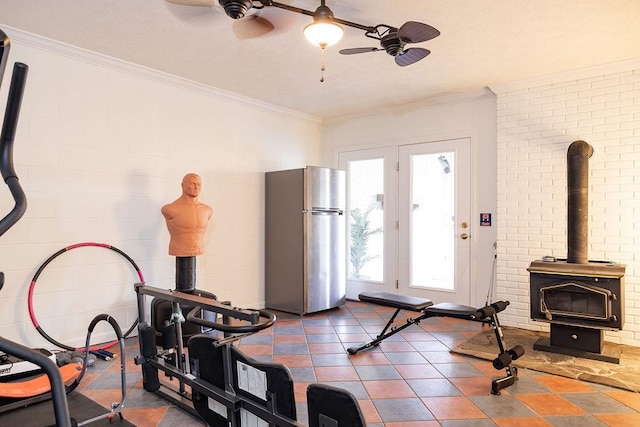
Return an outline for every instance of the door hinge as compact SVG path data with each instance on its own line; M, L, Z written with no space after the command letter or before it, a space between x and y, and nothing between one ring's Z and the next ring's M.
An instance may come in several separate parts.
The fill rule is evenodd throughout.
M396 280L396 289L399 289L399 280Z
M399 171L400 169L400 163L398 162L396 162L396 171Z
M395 223L395 226L396 230L399 230L399 223L398 219Z

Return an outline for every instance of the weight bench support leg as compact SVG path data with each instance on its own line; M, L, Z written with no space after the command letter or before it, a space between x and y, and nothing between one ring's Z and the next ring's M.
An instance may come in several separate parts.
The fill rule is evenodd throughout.
M500 390L512 385L513 385L518 378L517 373L517 367L511 365L511 361L513 357L512 353L506 349L506 345L503 333L496 312L491 317L490 324L494 330L498 346L500 351L500 355L508 355L508 360L504 368L506 372L506 376L492 381L491 393L495 395L500 395ZM496 361L494 361L494 368L498 369L500 367L496 365Z
M430 317L424 313L418 317L410 318L403 324L399 326L392 326L397 316L402 309L398 307L378 336L374 339L357 347L349 347L347 350L348 354L352 355L362 350L377 346L380 342L393 335L415 324L419 324L419 322L425 318Z

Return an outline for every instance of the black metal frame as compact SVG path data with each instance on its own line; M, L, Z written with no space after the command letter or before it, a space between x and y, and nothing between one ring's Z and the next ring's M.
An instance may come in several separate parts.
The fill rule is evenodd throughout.
M231 343L254 332L271 326L275 320L275 316L264 310L250 310L233 307L227 303L213 299L183 292L162 289L139 283L134 286L137 294L139 326L140 356L135 357L135 363L142 366L143 385L146 390L154 393L193 415L200 417L193 404L193 394L197 392L225 406L230 427L240 426L238 415L239 409L245 409L274 426L293 427L303 427L300 423L278 413L267 405L261 405L254 401L234 392L235 384L231 362ZM173 356L167 360L160 354L145 356L149 344L144 342L144 330L149 327L146 321L146 296L163 299L171 302L176 313L180 313L180 305L194 307L187 316L189 321L200 322L203 326L224 331L224 338L217 341L215 345L223 348L223 364L225 389L220 388L190 373L182 341L181 322L175 322L176 334L176 348ZM219 325L193 315L205 311L222 316L223 322ZM158 371L178 381L178 387L157 379ZM231 324L232 319L244 321L244 325L235 326ZM241 334L233 334L236 329ZM186 390L191 387L191 392Z
M517 379L517 367L510 364L524 353L524 348L518 345L508 350L497 314L502 311L509 305L509 301L500 301L478 309L471 307L447 303L431 305L429 300L424 300L422 304L413 305L392 300L386 301L382 298L369 299L361 294L360 299L365 302L397 308L383 329L374 339L357 347L348 347L347 352L352 355L362 350L369 349L380 344L384 340L396 334L413 325L417 325L423 320L434 317L447 317L478 322L490 325L494 331L499 349L499 354L492 364L497 370L505 369L506 376L492 381L491 394L500 394L500 390L514 384ZM395 327L394 322L401 310L412 311L422 313L418 316L406 319L404 324ZM394 294L386 294L391 298L399 298Z
M0 172L5 183L8 187L15 202L14 206L10 212L0 220L0 237L18 221L26 211L27 203L26 197L22 189L13 165L13 144L28 71L28 67L25 63L15 62L14 66L0 139ZM64 382L56 364L48 358L39 352L19 344L0 337L0 350L35 364L42 368L50 381L56 425L63 427L72 426L68 407ZM0 83L1 83L8 60L10 41L6 34L0 29ZM0 272L0 290L4 283L4 274ZM48 394L43 398L49 398Z
M372 37L380 40L382 36L378 31L377 27L392 28L386 25L372 26L367 26L353 22L333 17L333 21L340 24L365 31L368 37L372 36L369 36L377 33L378 37ZM265 7L274 7L313 17L316 11L311 11L274 1L268 0L257 0Z
M393 37L399 28L384 24L380 24L373 26L368 26L349 21L332 16L332 21L337 23L364 31L366 37L376 40L381 41L383 46L387 51L387 47L384 42L388 40L390 42L395 38ZM266 6L270 6L313 17L316 12L269 0L255 0L262 4L262 8ZM323 1L321 5L325 5Z

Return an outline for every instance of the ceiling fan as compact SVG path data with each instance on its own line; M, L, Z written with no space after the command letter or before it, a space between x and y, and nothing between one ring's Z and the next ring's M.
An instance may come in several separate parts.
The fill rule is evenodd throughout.
M405 47L409 44L418 43L430 40L440 35L440 32L432 26L422 23L413 21L408 21L399 28L395 28L387 25L381 24L366 31L365 36L379 40L382 48L374 47L352 48L343 49L339 51L340 54L347 55L357 54L369 52L384 51L388 54L394 57L397 65L402 66L410 65L424 58L430 54L429 50L425 48L415 47Z
M321 6L314 11L307 10L271 0L217 0L228 16L236 20L240 20L244 18L256 20L256 24L263 26L265 30L255 33L260 35L270 31L275 27L265 18L258 19L248 14L251 9L259 10L268 7L274 7L305 15L312 16L315 24L328 24L338 28L340 24L365 31L365 36L379 41L381 47L368 47L343 49L338 52L344 55L359 54L369 52L384 51L395 58L396 65L407 66L419 61L430 54L429 49L418 47L407 47L411 44L424 42L439 36L441 32L429 25L414 21L409 21L398 28L384 24L373 26L368 26L336 18L333 13L325 4L325 0L321 0ZM168 2L187 6L202 6L211 7L215 4L216 0L167 0ZM320 41L315 43L324 49L329 44ZM342 37L342 30L339 28L339 35L334 43ZM305 36L308 29L311 25L305 27Z
M191 6L213 8L218 2L224 9L226 14L230 17L234 19L233 27L233 31L238 39L249 39L265 35L274 30L274 24L267 19L261 16L259 10L265 7L261 4L254 5L252 1L229 1L207 0L166 0L167 2L183 6ZM248 14L250 9L255 9L259 11L257 13Z

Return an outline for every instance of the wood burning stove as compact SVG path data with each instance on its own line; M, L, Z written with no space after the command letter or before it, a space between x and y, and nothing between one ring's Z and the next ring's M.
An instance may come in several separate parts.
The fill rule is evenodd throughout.
M550 323L550 337L541 339L534 345L535 349L611 362L619 364L619 354L604 351L604 330L622 330L624 323L624 282L625 266L609 262L590 261L587 256L588 234L588 159L593 153L592 147L584 141L575 141L569 148L567 156L568 194L568 255L566 259L545 258L531 263L528 269L530 273L530 312L532 320Z
M619 355L603 354L604 343L603 330L621 330L624 324L624 282L625 266L606 262L590 262L586 264L572 264L564 260L539 260L531 263L528 269L530 273L530 313L533 320L551 323L550 338L539 341L534 348L541 350L619 363Z

